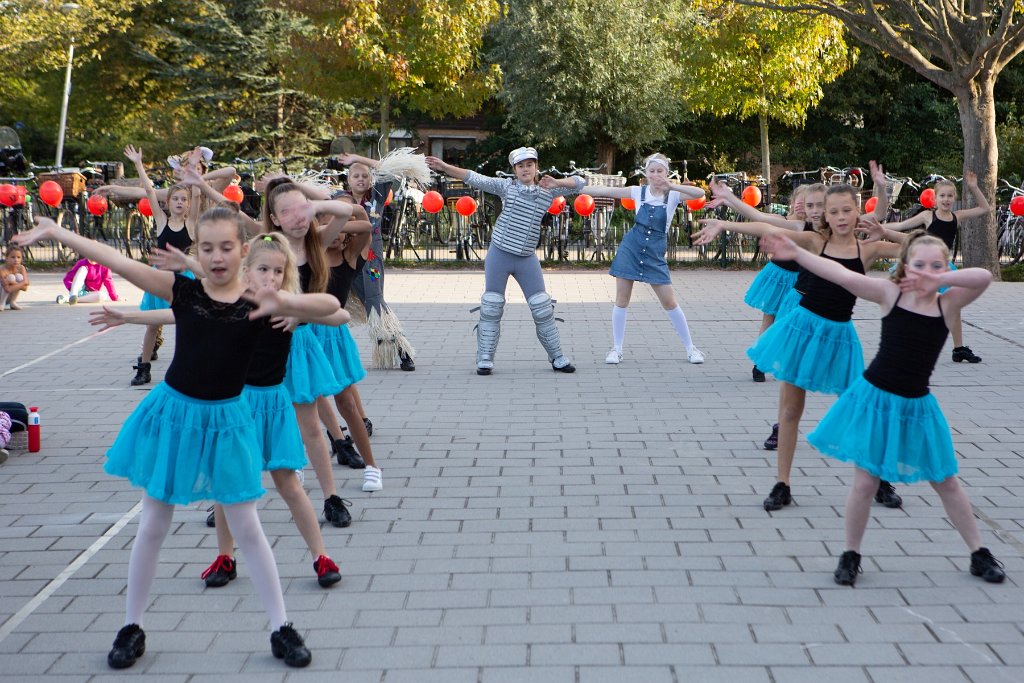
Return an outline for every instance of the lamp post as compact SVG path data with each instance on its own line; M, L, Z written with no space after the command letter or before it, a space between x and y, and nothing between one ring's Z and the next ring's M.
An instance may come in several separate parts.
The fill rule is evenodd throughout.
M66 70L61 112L56 155L55 165L59 171L62 166L63 151L66 128L66 122L68 105L71 86L71 79L74 50L74 40L72 37L68 50L68 61ZM75 3L63 3L60 9L66 13L72 12L78 9L79 5Z

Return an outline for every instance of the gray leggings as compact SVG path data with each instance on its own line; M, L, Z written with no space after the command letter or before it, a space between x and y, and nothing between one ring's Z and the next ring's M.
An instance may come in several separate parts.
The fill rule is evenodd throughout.
M529 299L532 295L545 291L542 271L538 257L534 254L523 256L519 256L511 254L495 247L490 247L485 258L485 291L505 294L509 276L513 277L517 282L522 290L525 298Z

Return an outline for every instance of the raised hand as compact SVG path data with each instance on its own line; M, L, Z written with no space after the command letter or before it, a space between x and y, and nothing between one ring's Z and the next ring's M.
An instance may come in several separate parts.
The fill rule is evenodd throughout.
M60 229L58 225L51 219L46 217L37 216L34 218L36 225L33 229L15 234L12 239L14 243L20 246L30 246L41 241L55 239Z
M276 316L271 318L272 327L288 332L293 332L297 327L299 323L299 318L289 316L287 317Z
M173 245L169 244L167 249L162 249L155 247L150 251L149 262L160 270L180 272L184 271L188 269L188 264L186 255Z
M124 155L131 161L136 164L141 164L143 159L141 148L136 148L132 145L128 144L124 149Z
M940 275L924 271L912 272L906 271L904 277L900 280L899 285L902 292L915 292L928 296L936 293L941 286Z
M553 189L559 186L557 180L550 176L546 175L540 179L539 184L540 188L549 189Z
M124 313L118 310L103 306L101 310L95 310L90 312L89 317L89 324L95 326L102 326L100 332L127 323Z
M338 155L337 159L340 164L347 166L349 166L358 161L358 156L354 154L348 153L343 153Z
M444 171L447 165L443 160L433 156L428 156L424 158L428 167L435 171L445 172Z
M859 219L856 230L862 235L863 242L868 243L883 240L885 229L873 215L865 215Z
M249 318L253 320L263 317L273 317L280 310L283 300L281 293L269 287L262 287L255 291L249 290L242 295L243 298L257 307L249 314Z
M869 171L873 182L876 187L884 190L886 187L886 177L882 165L873 160L869 161Z
M798 254L799 247L789 237L779 234L769 234L761 237L760 242L763 250L771 254L773 258L790 261L795 260Z
M703 228L691 235L691 241L693 245L698 246L706 245L710 243L725 230L724 222L717 219L701 219L699 222Z
M723 181L719 180L712 180L709 185L713 198L716 199L727 200L731 197L735 197L731 187Z
M189 186L199 186L204 182L201 176L195 168L192 167L181 169L181 177L180 177L182 184Z
M966 185L972 188L976 188L978 185L978 181L977 174L972 171L967 171L964 175L963 181Z

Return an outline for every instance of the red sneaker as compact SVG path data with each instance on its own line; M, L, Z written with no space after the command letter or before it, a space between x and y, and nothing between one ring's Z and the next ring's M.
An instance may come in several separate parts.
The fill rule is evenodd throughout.
M313 564L314 569L317 575L319 585L326 588L341 581L342 577L336 564L332 559L325 555L320 555Z

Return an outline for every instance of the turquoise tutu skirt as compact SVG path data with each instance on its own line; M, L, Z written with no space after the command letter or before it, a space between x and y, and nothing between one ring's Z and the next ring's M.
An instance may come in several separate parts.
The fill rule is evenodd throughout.
M307 462L301 437L290 396L283 384L267 387L245 386L241 396L249 407L255 423L256 435L262 457L262 469L268 471L285 469L296 470L304 469Z
M782 297L775 315L777 320L781 318L799 306L803 296L800 292L791 287Z
M203 499L225 504L232 504L259 499L264 493L261 483L261 459L254 423L248 406L239 396L228 399L211 401L191 398L160 382L155 386L126 420L114 443L108 451L104 469L108 474L127 478L132 484L145 490L146 494L167 504L184 505Z
M348 329L347 325L338 326L312 325L314 335L320 343L334 372L335 377L343 389L362 380L366 377L366 372L362 365L357 344Z
M341 392L344 387L336 379L331 365L320 343L314 334L312 325L300 325L293 333L290 352L287 361L285 378L283 383L293 403L304 404L313 403L320 396L332 396Z
M754 346L747 350L747 355L763 372L772 374L777 379L810 391L823 393L842 394L864 371L862 347L852 322L835 322L820 316L800 306L796 307L776 321L758 339Z
M153 295L148 292L144 292L140 305L140 310L144 311L155 310L162 310L171 308L169 302ZM190 279L196 279L194 274L187 270L180 273L184 276Z
M906 398L881 390L861 376L843 393L807 439L819 452L849 463L873 475L891 482L911 483L920 481L941 482L956 474L958 466L948 424L932 394L914 398Z
M782 301L792 290L798 275L796 271L788 271L769 261L759 272L750 285L744 298L744 303L769 315L777 315Z

